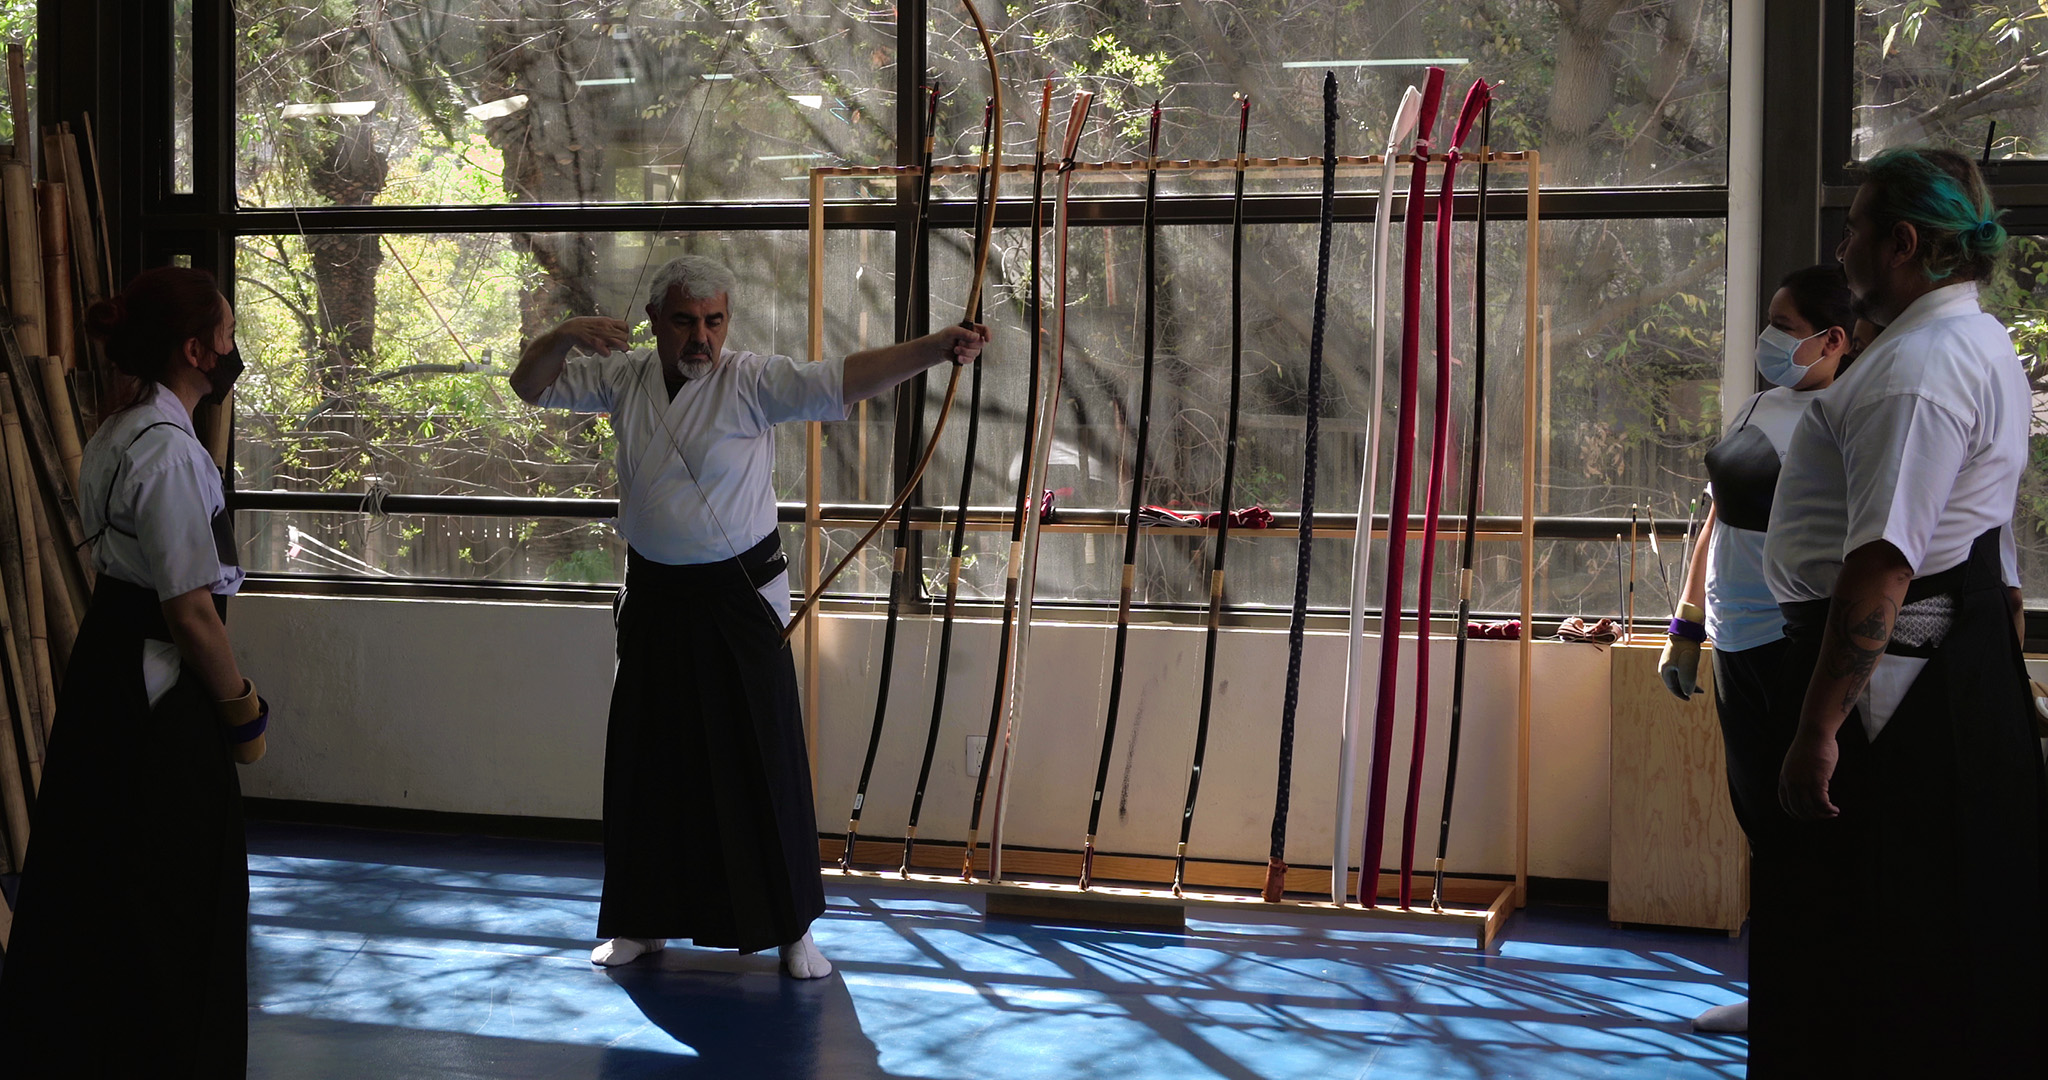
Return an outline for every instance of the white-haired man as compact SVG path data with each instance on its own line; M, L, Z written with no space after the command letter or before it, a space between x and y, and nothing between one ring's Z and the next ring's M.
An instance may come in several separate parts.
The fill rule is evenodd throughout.
M779 632L790 613L787 560L780 549L773 483L775 423L843 419L848 407L936 365L977 359L987 335L985 327L952 327L912 341L815 363L726 349L734 275L714 259L684 255L659 268L646 305L656 348L631 349L627 323L603 317L572 318L528 344L510 381L521 398L538 406L608 414L618 439L619 530L629 544L627 581L615 611L618 645L604 772L605 879L593 963L622 965L677 938L750 953L779 945L786 975L819 978L832 971L808 931L824 907L810 775L792 657Z

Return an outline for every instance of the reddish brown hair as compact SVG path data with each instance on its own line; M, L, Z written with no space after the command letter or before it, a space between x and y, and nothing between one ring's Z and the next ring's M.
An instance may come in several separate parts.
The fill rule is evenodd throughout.
M86 332L105 344L109 358L118 372L140 382L139 391L162 381L187 341L197 338L210 348L228 313L214 277L207 271L168 265L142 272L117 296L94 303L86 313ZM128 403L141 398L137 393Z

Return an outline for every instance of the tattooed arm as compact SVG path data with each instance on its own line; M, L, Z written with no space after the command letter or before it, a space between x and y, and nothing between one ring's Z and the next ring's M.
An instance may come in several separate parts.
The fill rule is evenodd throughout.
M1798 729L1781 771L1779 794L1782 806L1796 819L1817 820L1839 815L1829 798L1828 787L1836 762L1835 736L1862 693L1892 633L1894 623L1913 574L1904 556L1890 542L1874 541L1849 554L1838 577L1821 646L1820 657L1807 688Z

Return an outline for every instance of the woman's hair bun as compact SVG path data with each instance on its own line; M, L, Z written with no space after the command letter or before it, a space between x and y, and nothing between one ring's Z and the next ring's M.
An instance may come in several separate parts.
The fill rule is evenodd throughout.
M93 337L104 342L113 339L124 326L126 314L120 296L94 301L86 311L86 329Z

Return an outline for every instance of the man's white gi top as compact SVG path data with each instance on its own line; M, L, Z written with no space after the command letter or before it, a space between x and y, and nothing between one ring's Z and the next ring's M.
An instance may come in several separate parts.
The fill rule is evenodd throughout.
M680 565L721 561L742 553L777 529L774 424L792 421L845 419L843 359L813 362L727 349L710 375L686 381L672 401L668 396L658 355L652 349L635 349L606 356L571 356L557 380L539 395L537 405L586 413L608 413L618 440L616 466L621 503L617 527L634 551L655 562ZM785 622L790 611L787 574L760 588L762 594Z

